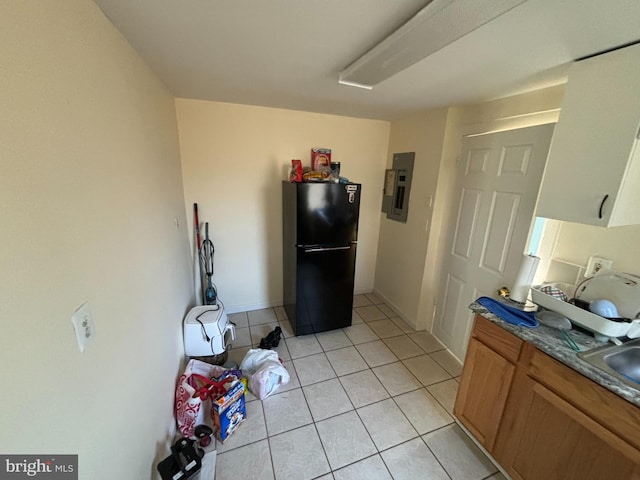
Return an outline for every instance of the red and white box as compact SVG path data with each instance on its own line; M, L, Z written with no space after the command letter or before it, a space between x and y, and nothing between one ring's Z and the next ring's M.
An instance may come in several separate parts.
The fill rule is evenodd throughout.
M311 148L311 163L313 171L318 171L325 167L330 168L331 162L331 149L321 148Z

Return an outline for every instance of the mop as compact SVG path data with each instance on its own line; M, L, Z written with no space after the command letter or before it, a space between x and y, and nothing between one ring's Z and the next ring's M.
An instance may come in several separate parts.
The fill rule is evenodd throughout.
M203 266L203 270L206 276L206 286L204 289L204 304L216 306L218 305L217 292L212 282L213 268L213 258L215 250L214 246L209 237L209 225L207 221L205 224L205 239L202 243L201 254L201 265Z

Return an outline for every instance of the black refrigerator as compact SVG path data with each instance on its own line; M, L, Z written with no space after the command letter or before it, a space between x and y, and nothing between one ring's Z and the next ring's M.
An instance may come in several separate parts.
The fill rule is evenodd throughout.
M296 336L351 326L358 224L361 185L352 183L292 183L283 181L283 304Z

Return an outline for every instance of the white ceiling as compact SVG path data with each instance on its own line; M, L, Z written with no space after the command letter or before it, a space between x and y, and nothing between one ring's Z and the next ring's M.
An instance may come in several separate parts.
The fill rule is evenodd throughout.
M419 110L484 101L563 83L569 61L640 40L640 0L529 0L368 91L337 84L338 73L405 22L427 4L428 0L94 0L102 10L177 97L267 106L368 118L394 119Z

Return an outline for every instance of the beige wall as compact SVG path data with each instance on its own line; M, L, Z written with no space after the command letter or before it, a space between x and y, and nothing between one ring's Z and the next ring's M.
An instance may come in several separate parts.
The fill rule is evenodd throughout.
M387 167L391 167L393 153L416 152L413 176L410 194L408 218L406 223L389 220L382 214L376 271L375 290L398 313L410 323L416 325L422 285L429 234L433 209L429 204L429 196L434 197L436 193L439 165L441 156L447 118L447 109L439 109L411 116L392 123L387 158Z
M413 226L408 222L404 227L405 233L411 232L411 239L399 234L403 227L386 220L382 221L378 265L376 271L376 292L389 301L400 314L417 328L431 330L434 312L434 302L437 298L443 265L442 261L446 247L442 241L447 227L455 220L454 206L457 196L453 189L456 161L464 135L520 128L557 121L559 109L564 91L563 85L534 92L484 103L427 112L394 122L391 126L390 151L417 151L416 163L423 165L422 173L414 178L414 184L423 192L420 196L411 194L409 212L416 212ZM433 210L426 208L426 198L430 193L434 193ZM431 224L428 234L424 233L425 218L430 218ZM418 148L424 153L418 162ZM413 259L414 264L409 263L408 259Z
M416 225L404 225L382 219L380 234L380 243L376 273L376 291L393 305L402 315L419 329L431 330L434 312L433 306L438 294L446 248L442 241L445 230L455 219L454 204L458 198L452 187L455 176L455 165L459 152L462 137L466 135L528 127L557 121L564 93L564 84L530 93L479 104L450 108L444 115L442 110L427 112L392 122L389 152L404 151L419 151L427 146L432 154L428 163L428 178L423 174L414 178L414 184L428 195L435 188L433 210L426 209L425 194L411 196L410 213L418 225L430 216L431 224L428 235L424 236ZM640 226L604 228L555 221L549 223L542 247L538 280L543 279L552 257L577 265L586 265L589 255L603 256L614 261L614 269L640 275L640 258L635 247L640 241ZM433 186L432 174L437 174L437 186ZM442 155L438 160L432 159L439 149ZM408 262L407 258L413 258L419 269ZM444 130L440 128L443 118L446 123ZM410 233L410 239L399 233ZM418 270L422 271L422 279L418 274Z
M0 5L0 206L0 304L2 376L0 426L1 453L79 454L80 479L150 478L172 424L173 394L182 354L180 323L191 297L188 242L173 98L90 0L45 1L4 0ZM78 351L70 316L86 300L96 321L96 340L83 354Z
M640 243L640 226L630 226L606 228L566 222L562 222L553 254L554 258L578 265L586 266L589 256L593 255L613 260L613 270L640 275L640 251L638 247Z
M301 159L304 165L310 165L310 148L315 147L332 148L332 159L341 162L341 173L352 181L362 183L362 189L355 285L356 292L372 291L375 267L382 188L389 129L388 122L343 117L288 110L184 99L176 99L186 205L189 213L198 202L201 222L210 221L210 233L215 246L215 268L214 281L228 312L257 309L282 304L282 249L281 182L286 178L291 159ZM189 218L190 232L193 221L191 214Z
M0 272L0 305L2 373L0 436L3 453L78 453L82 478L150 478L172 432L173 391L182 358L181 319L192 301L191 206L200 203L202 220L210 221L216 249L216 283L230 312L281 303L281 251L280 182L292 157L308 161L311 146L331 147L344 175L363 184L356 285L359 293L375 288L417 328L430 328L442 257L441 233L449 221L453 167L462 135L553 122L564 90L560 87L475 106L426 112L391 124L384 122L274 109L179 99L175 101L90 0L44 1L7 0L0 5L0 167ZM640 227L597 228L564 223L560 228L554 256L583 264L591 253L612 258L616 269L639 273L640 263L634 249L640 239ZM383 174L392 152L416 151L416 170L407 225L379 219ZM78 351L69 316L87 300L96 321L97 340L83 354ZM176 111L180 128L181 153L178 146ZM427 207L427 197L434 194L433 209Z

